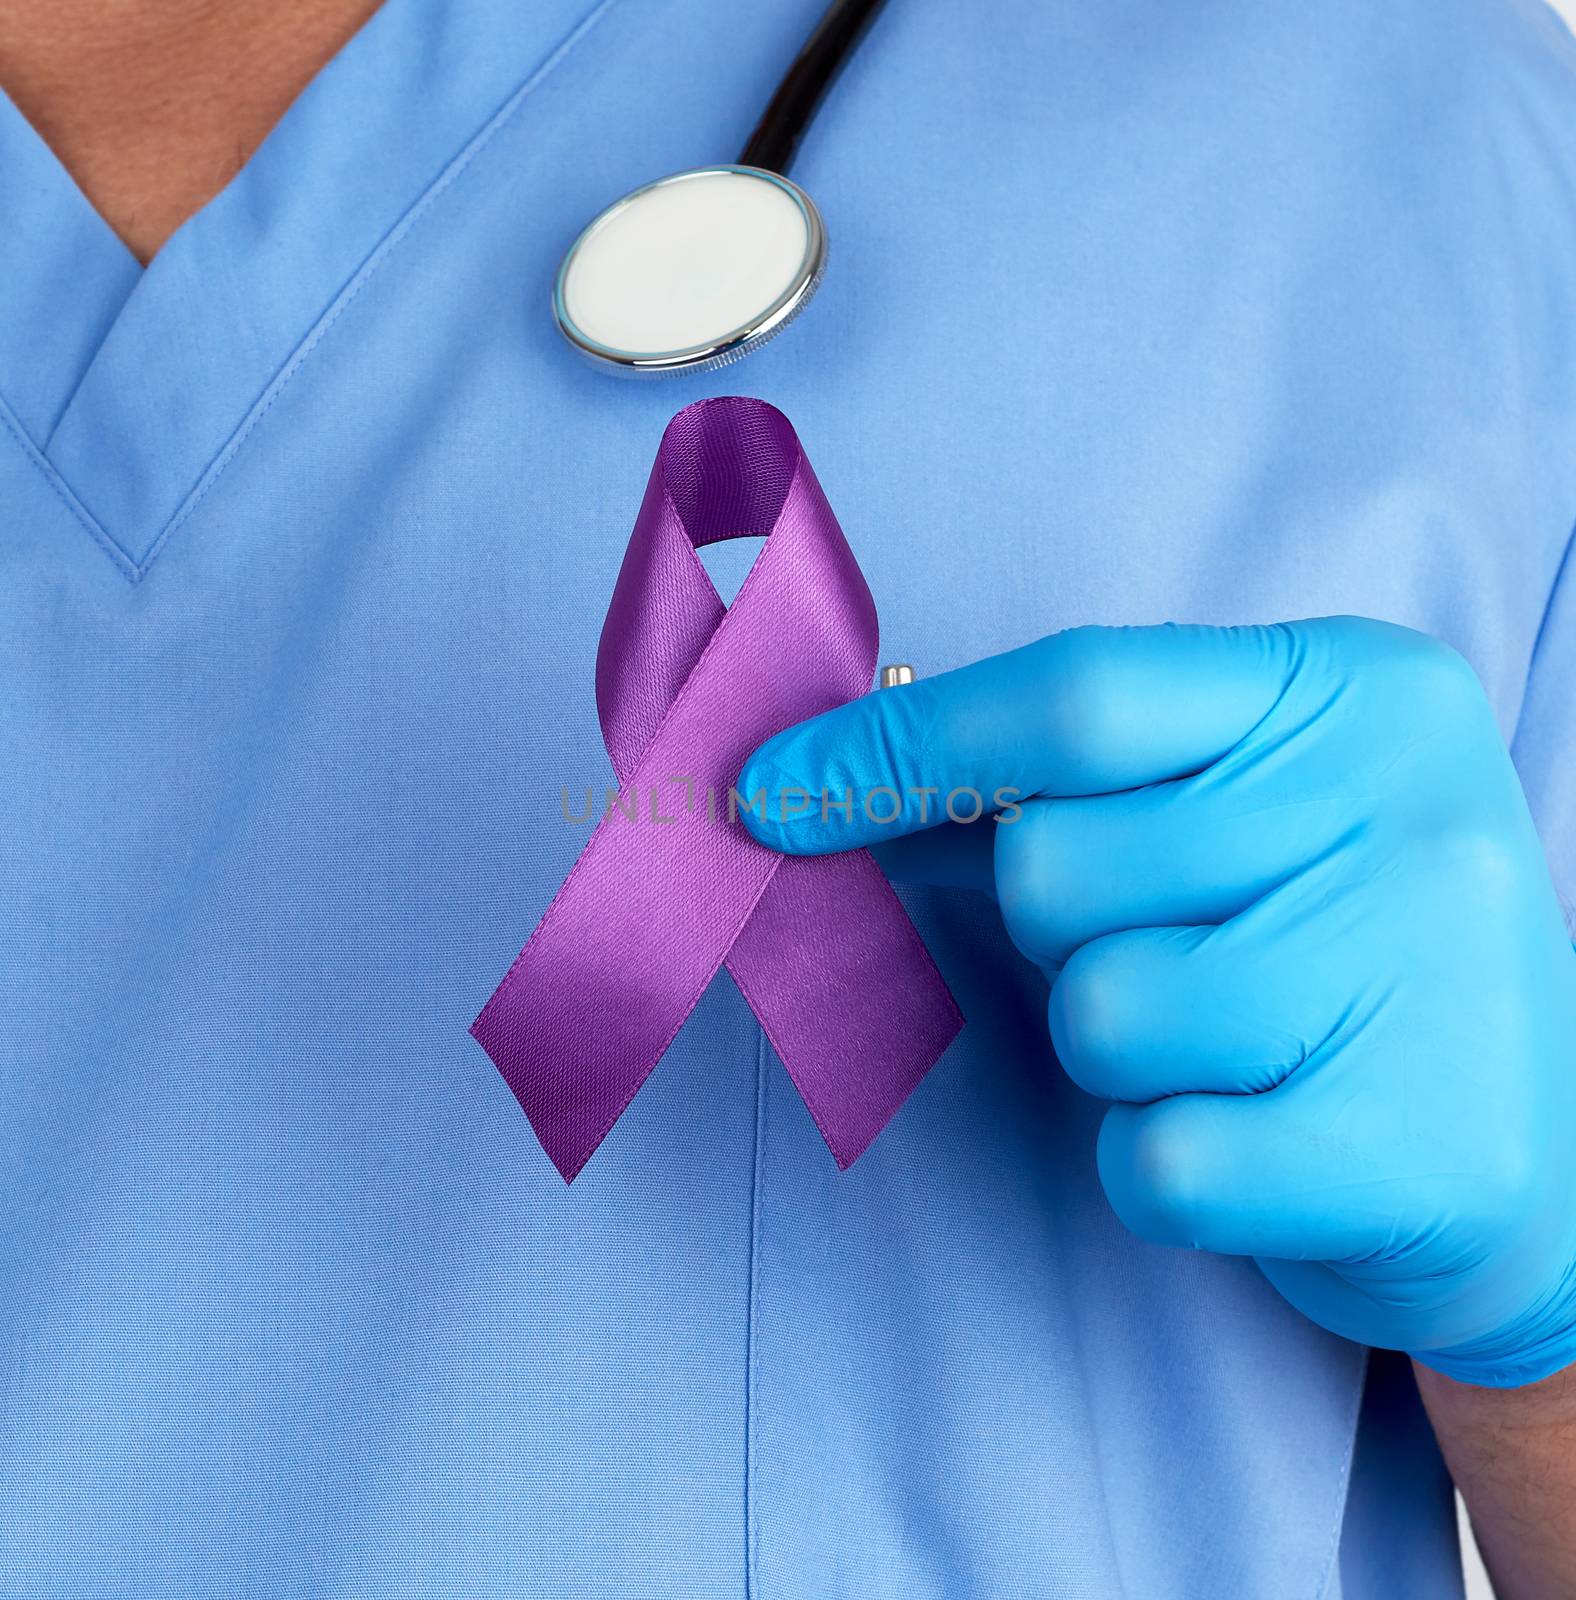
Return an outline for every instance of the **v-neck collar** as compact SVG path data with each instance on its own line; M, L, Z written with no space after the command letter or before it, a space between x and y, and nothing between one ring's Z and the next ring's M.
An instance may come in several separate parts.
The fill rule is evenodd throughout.
M144 269L95 210L13 103L0 93L0 388L32 441L46 440Z
M388 0L308 86L233 180L174 234L143 270L12 103L0 96L0 420L0 449L8 432L56 484L130 577L139 579L318 339L430 201L615 0Z

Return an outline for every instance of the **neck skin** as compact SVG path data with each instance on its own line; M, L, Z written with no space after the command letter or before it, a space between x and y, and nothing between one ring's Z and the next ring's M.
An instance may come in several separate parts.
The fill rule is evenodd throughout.
M91 202L139 260L148 261L174 230L230 181L308 82L374 11L379 0L0 0L0 84L61 161Z

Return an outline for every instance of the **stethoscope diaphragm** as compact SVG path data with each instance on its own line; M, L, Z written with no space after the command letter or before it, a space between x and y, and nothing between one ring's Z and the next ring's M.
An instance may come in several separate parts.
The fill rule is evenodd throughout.
M885 0L832 0L768 104L736 164L688 169L645 185L606 208L582 231L563 259L554 286L553 309L558 328L583 356L604 370L627 376L658 375L718 367L756 350L787 325L814 295L826 266L826 235L821 216L808 195L786 176L795 152L823 97Z
M596 216L571 247L559 270L552 304L561 333L589 360L620 375L640 376L717 367L750 353L787 325L815 293L825 267L826 241L822 218L810 197L792 181L776 173L741 165L720 165L676 173L633 191Z

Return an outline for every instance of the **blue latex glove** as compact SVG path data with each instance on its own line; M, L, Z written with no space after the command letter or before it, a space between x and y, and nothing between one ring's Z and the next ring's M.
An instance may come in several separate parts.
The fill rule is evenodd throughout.
M1359 619L1326 619L1271 627L1082 629L852 704L780 734L757 751L740 779L745 795L769 791L768 816L746 815L762 842L796 854L874 845L894 875L992 887L1014 942L1052 978L1048 1026L1061 1064L1082 1087L1113 1102L1099 1134L1098 1171L1112 1206L1129 1228L1151 1241L1253 1256L1282 1295L1314 1321L1357 1342L1402 1349L1457 1380L1503 1387L1542 1378L1576 1360L1576 958L1513 767L1473 671L1451 650L1411 630ZM972 789L1003 816L969 828L944 820L973 810ZM828 805L853 789L852 819Z

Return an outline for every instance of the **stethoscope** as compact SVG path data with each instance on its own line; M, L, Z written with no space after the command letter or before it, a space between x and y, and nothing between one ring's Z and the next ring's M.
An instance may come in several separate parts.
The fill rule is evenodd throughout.
M629 377L718 367L748 355L788 325L814 295L825 270L827 232L811 196L785 176L797 148L827 90L885 0L833 0L776 90L736 163L685 170L638 188L601 212L579 235L560 265L553 296L554 315L561 332L584 356L605 370Z

